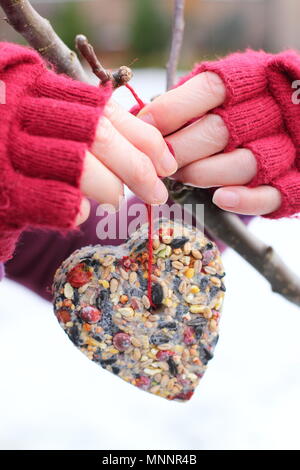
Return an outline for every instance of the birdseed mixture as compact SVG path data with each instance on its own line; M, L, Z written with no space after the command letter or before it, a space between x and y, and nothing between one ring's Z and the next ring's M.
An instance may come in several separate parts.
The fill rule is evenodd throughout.
M152 301L155 307L151 307L147 293L148 262L147 243L147 223L137 230L125 244L119 247L88 246L76 251L63 263L56 273L53 286L55 313L60 324L74 344L90 359L124 380L142 389L171 400L189 401L205 370L218 340L218 327L225 288L223 282L224 272L219 252L215 244L207 239L199 230L163 219L159 223L157 236L153 241Z

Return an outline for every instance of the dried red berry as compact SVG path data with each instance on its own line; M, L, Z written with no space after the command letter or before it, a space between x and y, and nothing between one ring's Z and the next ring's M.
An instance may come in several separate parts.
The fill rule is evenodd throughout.
M85 306L87 307L83 307L81 311L81 316L82 320L88 323L96 323L100 320L102 315L100 311L95 307L91 306Z
M183 392L173 397L172 398L172 399L185 400L189 400L193 395L194 391L193 390L189 390L191 391Z
M121 260L121 264L126 271L128 271L130 268L133 261L133 260L129 259L131 258L127 256L123 256L123 258Z
M67 323L68 322L71 320L71 316L69 312L66 310L62 309L58 311L57 314L56 313L59 322Z
M85 263L80 263L74 267L68 272L67 276L67 280L73 287L78 288L84 285L90 281L92 277L92 273L89 270Z
M131 344L130 337L128 334L124 333L118 333L114 335L113 339L113 343L116 349L117 349L122 352L129 348Z
M150 378L146 376L141 376L137 378L135 382L137 387L142 388L144 390L146 390L149 386L151 382Z
M169 360L167 359L175 354L175 352L168 350L161 350L157 352L156 357L159 361L164 361Z
M196 338L195 333L192 327L186 327L183 334L184 343L188 345L196 343Z

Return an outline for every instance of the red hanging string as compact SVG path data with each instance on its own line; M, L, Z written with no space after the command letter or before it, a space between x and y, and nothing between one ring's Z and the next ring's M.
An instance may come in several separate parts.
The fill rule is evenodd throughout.
M153 256L153 207L149 204L145 204L147 209L148 227L148 273L147 288L147 292L150 303L152 307L156 307L152 300L152 278ZM135 99L136 100L140 110L146 105L139 97L133 88L127 83L126 86L132 94Z

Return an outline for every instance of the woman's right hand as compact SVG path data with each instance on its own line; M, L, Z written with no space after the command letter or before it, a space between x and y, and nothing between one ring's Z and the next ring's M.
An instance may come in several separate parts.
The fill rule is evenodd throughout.
M148 204L164 204L168 198L168 192L160 177L170 176L177 171L177 162L169 150L160 132L155 128L132 115L111 99L107 104L97 126L96 137L90 150L86 155L83 174L81 178L81 191L86 197L94 199L100 204L110 204L117 209L124 194L123 184L127 185L138 197ZM89 202L85 197L82 201L80 213L76 220L79 225L89 216Z

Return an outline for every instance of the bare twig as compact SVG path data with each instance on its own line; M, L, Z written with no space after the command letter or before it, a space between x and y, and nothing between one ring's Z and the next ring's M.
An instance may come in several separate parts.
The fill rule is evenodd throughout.
M0 4L7 16L6 21L18 32L26 39L29 44L48 60L55 65L57 71L67 74L73 78L83 81L89 81L75 53L69 49L53 30L49 21L38 14L36 10L33 8L28 0L0 0Z
M117 88L127 83L131 79L133 74L131 69L126 66L121 66L116 72L112 72L104 68L98 59L95 53L93 46L89 42L85 35L80 34L75 37L75 43L77 48L90 65L93 72L100 80L102 84L108 81L112 81L114 88Z
M173 26L172 27L172 39L170 52L169 59L167 65L167 90L173 87L176 81L176 74L179 58L183 40L184 28L185 23L184 20L184 12L185 0L174 0Z
M300 306L300 279L294 274L277 254L272 247L268 246L251 233L237 215L223 211L215 206L212 202L212 198L210 192L206 190L189 187L180 183L167 179L165 181L169 191L170 197L180 204L191 204L194 210L197 204L204 204L205 208L205 225L210 234L221 240L236 251L248 262L263 276L269 281L273 291L280 294L288 300L299 306ZM175 0L171 50L167 68L167 89L169 89L174 85L176 78L176 69L178 62L183 36L184 18L184 0Z

